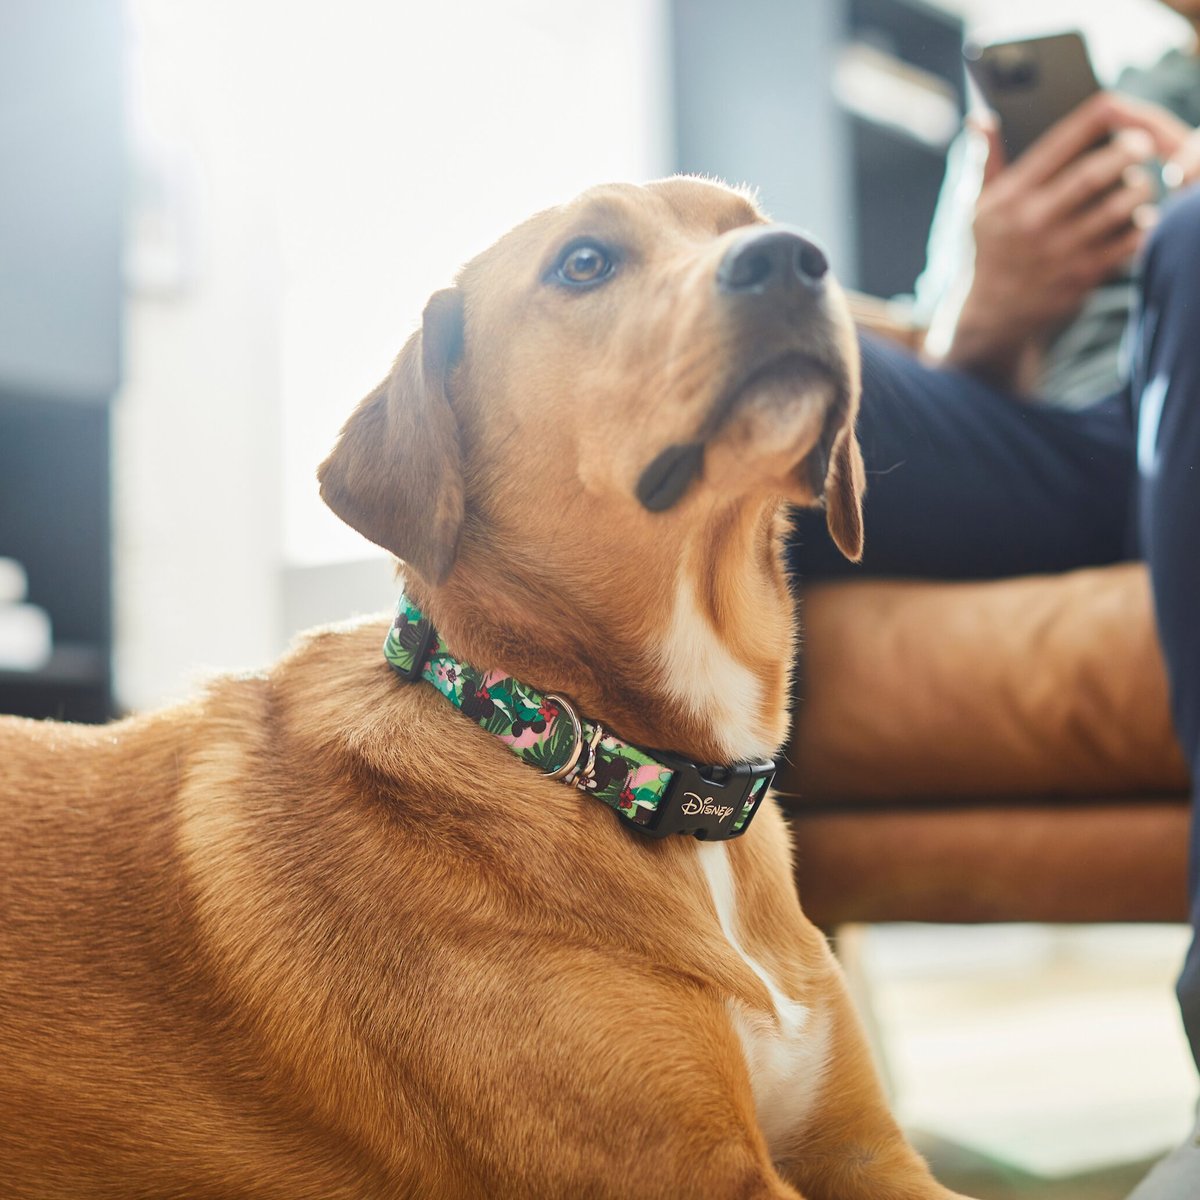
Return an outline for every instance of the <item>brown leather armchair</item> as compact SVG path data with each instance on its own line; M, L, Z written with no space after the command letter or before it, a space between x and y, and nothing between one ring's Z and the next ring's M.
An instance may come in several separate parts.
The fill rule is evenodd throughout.
M804 633L793 736L776 787L794 822L799 892L809 916L826 928L857 921L1181 921L1187 918L1185 883L1189 813L1187 772L1170 725L1165 678L1144 566L1128 564L1060 575L980 583L849 582L814 587L803 598Z

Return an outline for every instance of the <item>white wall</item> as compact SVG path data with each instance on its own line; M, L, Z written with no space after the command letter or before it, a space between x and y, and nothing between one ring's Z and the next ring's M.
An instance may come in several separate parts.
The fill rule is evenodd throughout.
M130 99L136 132L130 292L126 312L125 383L116 403L114 447L115 514L116 688L120 704L138 709L181 695L204 670L252 667L268 662L277 652L281 548L280 457L280 272L269 110L245 104L263 70L264 10L238 0L164 4L156 0L132 0L128 8L132 50Z

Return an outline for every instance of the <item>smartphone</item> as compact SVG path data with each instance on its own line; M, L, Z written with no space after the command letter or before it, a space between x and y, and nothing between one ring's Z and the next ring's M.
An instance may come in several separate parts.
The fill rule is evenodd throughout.
M1051 127L1100 89L1083 37L1078 31L986 45L968 43L963 51L970 74L999 120L1000 133L1008 160L1013 161Z

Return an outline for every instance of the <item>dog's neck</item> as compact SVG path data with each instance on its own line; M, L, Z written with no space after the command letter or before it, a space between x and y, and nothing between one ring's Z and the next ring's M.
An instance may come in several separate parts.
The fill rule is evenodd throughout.
M626 537L607 545L602 530L552 554L528 555L495 528L467 527L454 573L441 588L409 587L455 653L476 665L499 669L536 687L568 695L580 709L627 740L672 750L700 761L731 762L771 757L786 734L794 614L780 546L785 519L779 505L759 500L716 507L683 536L663 536L632 546Z

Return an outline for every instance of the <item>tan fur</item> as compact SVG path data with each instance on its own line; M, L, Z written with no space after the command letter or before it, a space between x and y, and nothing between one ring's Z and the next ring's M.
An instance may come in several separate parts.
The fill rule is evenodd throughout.
M386 619L310 633L269 674L217 680L194 703L97 729L0 719L2 923L0 927L0 1192L9 1197L751 1197L904 1200L946 1197L890 1119L832 956L796 902L785 824L769 806L730 848L742 944L791 1000L806 1003L832 1029L831 1055L810 1120L772 1152L758 1127L747 1064L729 1017L731 1003L773 1022L771 995L721 931L693 839L652 840L624 830L604 806L536 773L423 684L401 683L380 655ZM780 559L782 500L817 501L803 468L821 436L837 435L825 490L833 534L852 553L861 549L852 334L836 294L800 338L814 338L846 367L847 388L805 388L785 410L748 404L708 431L703 476L672 510L649 514L633 498L638 474L658 449L698 435L731 368L772 348L746 347L711 287L721 254L761 217L742 195L682 178L646 187L605 187L526 223L464 269L454 290L438 294L391 378L358 409L321 475L334 510L409 561L409 584L459 655L564 693L624 738L711 760L723 737L699 709L684 715L654 671L677 580L693 589L704 634L759 681L758 724L778 741L786 728L792 607ZM603 286L576 296L544 281L563 242L585 232L623 246L621 269Z

